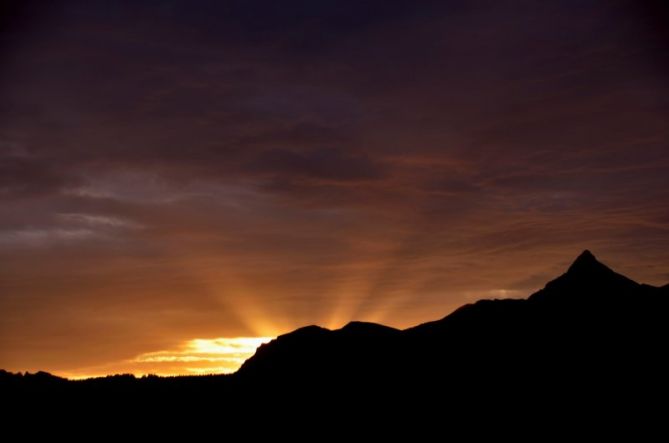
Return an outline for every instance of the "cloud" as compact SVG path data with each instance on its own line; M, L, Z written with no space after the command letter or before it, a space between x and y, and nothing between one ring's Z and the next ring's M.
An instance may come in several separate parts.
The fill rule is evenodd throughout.
M246 169L251 172L265 174L270 176L292 180L302 180L331 183L357 181L374 180L382 177L382 170L379 164L363 154L355 154L347 152L342 149L326 149L310 150L306 152L296 152L279 149L273 149L262 153L248 164Z
M153 351L141 354L131 359L113 361L98 365L58 371L57 375L76 379L105 376L110 374L131 373L138 376L150 374L163 375L190 375L197 374L230 373L235 372L243 363L247 359L253 355L259 346L270 341L273 337L236 337L232 338L194 339L186 341L169 350Z
M54 228L52 229L26 229L0 232L0 244L7 246L42 246L51 245L54 243L79 241L93 238L97 235L93 230L80 228L78 229L68 229Z
M199 373L212 370L211 363L217 364L216 369L226 367L225 373L233 372L239 368L244 361L254 354L257 348L262 344L270 341L272 337L239 337L235 338L195 339L188 341L175 350L157 351L142 354L136 357L133 361L137 363L180 363L184 364L185 373L192 372ZM197 364L203 365L197 369Z
M0 149L0 200L33 197L56 192L61 188L72 182L73 178L62 173L44 160L16 155L12 150L8 150L9 155L3 156Z
M63 213L58 215L65 223L69 223L87 225L95 227L104 227L126 229L134 229L141 228L141 225L129 220L118 217L91 214L75 213Z

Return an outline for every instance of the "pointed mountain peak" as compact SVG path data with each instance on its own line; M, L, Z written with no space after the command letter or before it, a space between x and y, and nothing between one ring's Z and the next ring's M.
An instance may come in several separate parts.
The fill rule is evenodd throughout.
M583 251L569 267L565 275L573 279L594 281L604 279L609 280L615 276L615 279L619 277L628 280L628 278L617 273L597 259L589 250Z
M578 256L576 260L592 261L596 261L597 260L590 250L586 249Z
M623 277L604 264L597 260L597 259L589 250L585 250L580 254L567 270L566 276L581 280L589 280L594 282L594 280L609 279L613 276Z
M532 295L529 299L540 300L548 299L567 300L576 294L583 301L587 299L583 297L584 293L590 301L595 301L601 295L621 293L628 290L632 290L639 286L636 282L614 271L600 262L596 258L589 250L584 250L576 259L568 269L566 273L548 283L545 288Z
M608 268L597 260L595 256L590 251L586 249L579 255L569 268L568 272L590 271L595 269Z

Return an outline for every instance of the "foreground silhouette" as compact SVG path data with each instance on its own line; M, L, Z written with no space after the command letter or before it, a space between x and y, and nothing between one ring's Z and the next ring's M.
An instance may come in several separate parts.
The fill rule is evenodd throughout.
M265 344L233 375L174 377L169 378L117 376L73 382L44 373L25 375L0 372L0 387L5 397L15 402L96 407L122 404L125 410L153 411L205 409L214 401L217 411L284 414L321 410L328 405L345 404L344 412L375 410L428 408L441 414L458 413L537 414L566 403L565 412L586 412L593 407L604 410L634 409L665 398L669 371L665 361L669 335L669 285L660 288L636 283L601 264L588 250L579 256L566 272L527 299L484 300L463 306L445 318L401 331L378 324L353 322L334 332L317 326L304 327Z

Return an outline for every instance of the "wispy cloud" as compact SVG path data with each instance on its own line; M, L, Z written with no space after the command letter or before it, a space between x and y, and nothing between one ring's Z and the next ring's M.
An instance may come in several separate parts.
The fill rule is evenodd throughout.
M132 359L109 362L99 366L76 368L61 371L60 374L71 378L86 378L106 375L112 373L131 373L136 375L157 374L155 375L224 374L235 372L243 363L247 359L253 355L259 346L270 341L273 337L235 337L233 338L193 339L182 343L172 349L143 353Z
M90 239L97 235L94 230L82 228L67 229L63 228L31 229L27 228L18 230L0 231L0 244L20 246L35 246L48 245L60 242L72 242Z
M62 213L57 216L66 223L73 224L88 225L92 227L104 227L124 229L137 229L142 227L142 225L133 221L119 217L102 215L78 213Z

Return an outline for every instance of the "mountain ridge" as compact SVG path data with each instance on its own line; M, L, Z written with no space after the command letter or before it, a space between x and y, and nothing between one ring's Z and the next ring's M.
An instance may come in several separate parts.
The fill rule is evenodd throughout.
M414 363L444 368L449 365L445 360L457 359L461 354L470 355L470 347L492 355L504 350L511 356L522 352L507 345L514 342L525 343L535 339L524 338L523 334L537 334L534 354L538 360L551 358L540 346L570 346L572 350L582 352L583 358L587 358L579 343L580 338L584 341L600 327L611 330L611 337L618 337L622 327L620 322L626 313L637 315L665 291L661 288L640 284L616 272L598 260L589 250L584 250L563 274L547 283L543 288L524 299L486 299L464 305L445 317L398 331L394 334L374 337L351 330L347 337L340 334L347 327L324 334L318 352L300 348L300 343L285 339L290 333L264 345L263 351L249 358L238 371L239 377L272 377L280 372L282 377L303 372L301 368L308 367L324 373L333 374L334 370L346 372L348 368L338 362L344 358L353 358L362 366L379 367L392 361L390 354L399 349L414 356ZM445 348L458 354L450 358L429 356L436 349ZM651 312L643 314L653 321L638 327L645 330L652 325L659 326L657 317ZM395 364L401 371L412 372L411 365ZM364 347L373 346L373 362L369 356L370 350ZM381 328L385 326L367 323L368 327ZM662 299L662 309L666 309L666 299Z
M663 353L669 344L669 285L658 287L636 283L601 263L587 250L561 275L525 299L480 300L463 306L441 319L401 330L366 322L351 322L339 329L331 330L314 325L297 329L260 346L235 374L168 378L117 376L73 382L41 373L37 376L23 376L0 371L0 392L17 403L38 402L58 409L63 401L75 407L126 404L128 399L142 400L138 404L159 411L177 407L186 412L190 406L214 398L225 398L225 404L217 403L217 411L237 412L253 410L259 406L291 419L299 412L323 417L324 403L347 405L336 414L367 416L370 410L412 414L415 410L430 414L437 410L457 414L489 408L505 411L513 404L527 415L564 404L586 413L595 406L601 410L624 410L643 401L642 395L669 396L667 376L669 366ZM295 409L286 409L287 401Z

